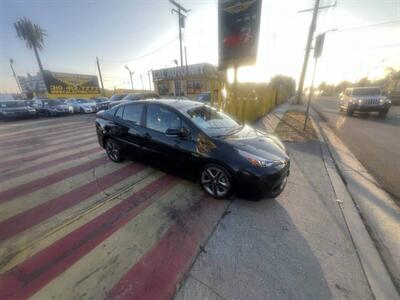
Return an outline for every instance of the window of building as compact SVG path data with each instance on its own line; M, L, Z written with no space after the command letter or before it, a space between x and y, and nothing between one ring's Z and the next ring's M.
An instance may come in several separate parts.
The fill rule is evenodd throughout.
M187 83L187 93L190 94L196 94L201 93L203 84L202 80L188 80Z

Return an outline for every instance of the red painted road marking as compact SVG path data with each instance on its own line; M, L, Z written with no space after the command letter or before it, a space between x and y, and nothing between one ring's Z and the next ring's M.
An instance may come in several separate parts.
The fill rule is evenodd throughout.
M11 160L10 160L0 163L0 168L4 168L9 167L13 165L16 165L21 164L25 162L30 162L50 155L59 153L59 152L71 150L72 145L67 145L67 146L38 154L30 156L23 156L23 155L19 158ZM95 143L95 140L86 140L82 143L81 143L73 145L73 149L74 148L90 145Z
M48 134L57 134L63 132L68 132L75 129L79 129L88 128L92 127L94 130L94 123L89 123L85 124L81 123L83 124L74 124L76 125L65 124L65 126L61 126L56 128L48 128L48 127L41 129L34 130L27 132L17 132L17 133L4 136L0 136L1 139L15 139L28 137L37 136L35 137L40 136L40 137L45 136Z
M0 175L0 182L14 178L22 175L26 175L33 172L40 170L46 169L59 164L65 164L75 159L80 158L98 153L103 151L103 149L99 146L92 149L76 153L59 158L52 160L46 162L41 164L32 166L24 169L22 169L12 172L6 174Z
M90 161L86 163L58 172L42 178L37 179L33 181L11 188L0 193L0 203L2 203L13 200L14 198L22 196L48 186L55 183L65 179L87 171L95 168L109 161L107 157L102 157L95 160Z
M224 207L224 203L207 197L203 199L188 211L182 214L178 220L167 232L131 269L107 294L107 299L130 300L128 299L153 300L171 299L174 294L179 283L190 266L195 256L198 252L200 246L210 233L223 212ZM210 220L210 215L214 215L214 220Z
M137 173L145 168L143 165L133 164L124 167L73 190L62 195L5 220L0 223L0 242L37 224L63 211L88 198L97 194L119 182Z
M164 176L149 184L145 187L120 203L89 222L28 259L16 267L5 273L0 275L0 299L27 299L53 279L59 275L115 232L135 217L147 207L157 200L161 194L165 193L176 184L179 180L171 176L165 175Z
M30 135L21 139L21 138L12 140L2 137L0 139L3 140L3 141L0 148L2 149L5 147L13 147L17 146L22 147L25 145L34 143L41 140L46 140L59 137L66 135L67 135L75 130L78 130L78 129L69 129L61 132L57 132L49 134L36 136ZM88 132L92 131L95 135L95 128L83 128L79 129L79 133L82 132ZM75 135L79 134L77 132L75 131Z
M83 139L96 138L96 134L92 132L82 133L81 131L79 136L75 135L67 136L63 135L62 138L45 140L41 139L31 143L30 142L28 146L25 142L21 147L14 147L7 149L0 149L5 152L2 153L10 152L10 155L21 154L27 153L29 151L36 151L45 147L52 147L69 144L75 142L83 140Z
M32 145L40 145L47 142L48 141L60 140L65 140L72 137L76 137L77 133L73 131L71 132L64 133L62 134L58 134L58 136L54 137L55 136L47 137L42 136L38 137L30 137L22 140L12 141L3 142L0 146L1 151L2 150L8 150L22 148L26 146L27 144ZM79 131L79 136L80 134L84 134L93 133L93 135L96 135L95 129L94 131L93 128L87 128L89 129L84 129ZM5 138L0 138L3 139Z

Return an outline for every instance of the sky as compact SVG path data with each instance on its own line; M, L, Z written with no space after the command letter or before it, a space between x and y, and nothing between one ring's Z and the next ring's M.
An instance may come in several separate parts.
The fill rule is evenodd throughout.
M144 89L149 87L148 70L174 66L174 60L179 60L178 23L177 16L171 13L172 5L166 0L151 1L123 0L29 0L0 0L0 92L17 92L17 87L9 65L9 59L13 58L17 75L36 74L38 67L32 50L27 49L24 42L17 38L13 23L25 16L46 30L45 48L40 54L45 69L57 72L97 74L95 57L99 57L105 88L130 88L130 80L125 65L135 72L133 76L135 88L140 89L142 76ZM316 84L323 81L335 83L345 80L354 81L366 76L377 78L383 76L386 67L400 68L400 0L338 0L334 8L320 10L316 34L329 30L338 29L327 33L323 54L317 65ZM240 68L237 78L242 81L268 81L272 75L282 74L291 76L297 80L301 69L308 28L311 18L311 12L301 13L297 11L313 7L313 0L263 0L258 57L256 66ZM217 0L179 0L182 5L191 10L188 14L183 42L187 49L188 64L207 62L217 65L218 58ZM313 61L311 58L307 74L306 86L310 81ZM321 0L321 6L332 4L331 0Z

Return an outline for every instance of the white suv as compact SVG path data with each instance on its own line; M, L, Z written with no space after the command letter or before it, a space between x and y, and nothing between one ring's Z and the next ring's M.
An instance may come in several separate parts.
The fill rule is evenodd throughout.
M391 100L390 100L382 94L381 89L377 87L358 87L354 88L347 88L340 98L339 111L345 111L348 115L352 115L354 111L365 112L378 112L380 117L384 117L388 112L391 105Z

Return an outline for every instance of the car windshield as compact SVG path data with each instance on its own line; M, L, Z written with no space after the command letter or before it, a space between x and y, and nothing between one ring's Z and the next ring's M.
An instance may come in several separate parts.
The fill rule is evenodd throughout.
M1 108L7 108L22 107L27 105L23 102L19 101L12 101L8 102L2 102L0 105Z
M214 137L219 137L228 135L232 134L238 130L243 127L239 123L234 120L227 115L212 108L204 105L205 106L200 106L187 110L186 113L194 124L195 124L200 128L207 134Z
M49 101L44 101L43 103L48 106L53 106L62 105L65 103L61 100L53 100Z
M87 104L89 105L94 103L96 101L91 100L81 99L77 99L77 102L83 104Z
M381 90L378 88L358 88L354 89L352 95L355 96L372 96L379 95L381 94Z
M125 94L117 94L113 95L110 99L110 101L118 101L125 97L127 95Z

